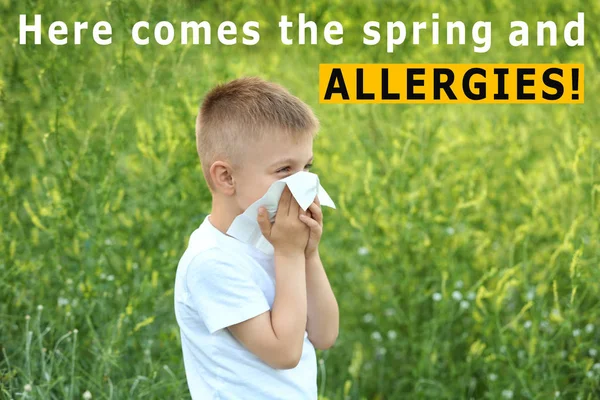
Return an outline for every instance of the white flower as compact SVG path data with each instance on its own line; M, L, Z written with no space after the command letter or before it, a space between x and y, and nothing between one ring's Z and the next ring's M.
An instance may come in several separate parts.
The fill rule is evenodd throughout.
M363 316L363 321L366 323L371 323L374 319L374 318L373 314L369 313L368 313Z
M594 329L594 325L590 323L588 323L585 327L586 334L587 333L592 333Z
M498 377L496 374L492 373L488 375L488 379L491 381L496 381Z
M457 301L460 301L462 298L462 294L458 291L454 291L452 294L453 299Z
M369 252L368 248L363 246L358 249L358 254L362 256L367 255Z
M535 295L535 291L534 289L530 289L527 294L526 296L528 301L530 301L534 299Z
M517 354L518 358L522 359L525 358L526 354L524 350L519 350Z
M507 349L506 348L505 344L504 346L503 344L500 348L500 352L503 354L505 354Z
M139 268L139 264L136 262L135 261L132 265L132 269L135 270L137 270Z
M525 320L524 327L526 329L527 329L531 328L532 324L533 323L529 320L527 320L526 322Z
M451 226L446 228L446 233L449 235L453 235L455 233L455 229Z
M109 281L114 281L115 278L114 275L110 274L112 275L109 275L105 278Z
M112 241L110 238L106 238L104 243L106 243L104 244L108 246L112 245L113 242Z
M561 354L561 358L563 358L563 359L567 357L568 354L566 350L562 350L560 354Z
M73 284L73 280L70 278L69 278L65 281L67 285L71 285Z
M84 400L88 400L92 399L92 394L88 391L90 390L86 390L83 394L83 396L82 396Z
M467 296L468 300L469 300L473 301L476 297L476 293L471 291L469 292L468 292Z
M502 396L507 399L512 399L513 397L513 391L511 390L503 390L502 392Z
M378 331L374 331L371 335L371 339L372 339L379 342L380 341L382 340L382 336L381 335Z
M455 288L459 289L463 287L464 285L463 281L461 280L459 280L455 282Z
M44 307L42 306L44 305L38 305L37 308L38 311L42 311Z
M468 309L470 304L468 301L464 300L463 299L460 303L460 307L463 309Z
M592 368L595 370L596 370L600 371L600 363L595 363Z
M392 308L387 308L384 312L384 313L387 317L391 317L391 316L395 315L396 311Z
M581 332L580 329L574 329L572 333L574 337L578 337L579 336Z
M594 374L593 375L593 370L592 372L591 370L587 372L586 375L588 378L593 378Z
M387 352L387 349L383 347L378 347L376 350L376 355L380 357L384 356Z
M590 348L588 352L591 357L595 357L597 354L597 350L593 348Z
M442 295L439 293L437 292L432 295L433 300L436 301L436 302L441 300L442 299Z
M555 391L555 398L556 398L560 397L560 391Z
M31 384L28 384L24 385L24 391L27 392L31 392L32 390L32 386Z
M101 273L99 276L101 280L102 278L102 280L106 279L106 275L105 273Z
M59 297L57 301L59 307L65 306L69 304L69 300L67 298Z
M387 334L388 339L391 340L395 340L397 337L397 333L393 330L389 330Z

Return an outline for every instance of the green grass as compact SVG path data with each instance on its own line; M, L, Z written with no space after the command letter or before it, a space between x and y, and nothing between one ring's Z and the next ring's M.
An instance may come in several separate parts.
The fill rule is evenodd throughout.
M314 145L315 171L339 208L326 211L321 255L340 306L341 330L336 346L319 354L319 393L328 399L457 399L548 398L593 399L600 397L600 105L598 101L600 55L599 5L588 1L534 1L525 5L502 0L360 2L324 1L294 5L283 2L139 2L1 1L0 111L0 398L71 399L89 391L95 399L188 399L178 331L172 306L175 268L189 236L210 210L210 199L195 151L194 120L202 95L215 84L244 75L257 75L279 82L314 107L323 127ZM318 64L322 62L484 62L585 62L585 105L319 105L318 100ZM433 12L440 12L440 20L493 21L493 40L490 52L476 55L468 38L466 46L429 45L405 45L388 55L383 44L371 47L361 45L361 24L368 20L429 21ZM208 20L216 27L222 20L261 22L261 41L255 46L211 44L136 47L126 29L141 19L152 21ZM111 21L114 43L104 47L85 40L82 45L53 46L44 35L43 45L18 46L18 14L42 14L45 21ZM557 47L510 48L507 39L511 20L557 19L560 25L576 17L577 10L586 12L585 47L567 48L560 37ZM278 40L277 18L304 11L321 26L333 18L345 24L344 45L284 46Z

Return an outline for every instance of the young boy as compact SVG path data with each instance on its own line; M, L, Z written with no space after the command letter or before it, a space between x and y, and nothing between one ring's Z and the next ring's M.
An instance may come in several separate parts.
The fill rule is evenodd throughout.
M189 388L193 399L317 399L317 370L315 349L327 349L335 343L338 334L339 316L338 306L319 256L318 246L323 226L321 209L317 198L304 212L286 186L280 199L274 223L270 223L266 210L262 207L257 218L262 233L273 246L274 253L269 255L226 234L234 218L265 194L272 183L300 171L309 169L312 164L312 143L320 124L309 107L282 87L258 78L241 78L215 88L207 94L199 112L196 124L197 148L205 178L212 194L212 211L191 235L188 246L178 265L175 286L175 311L180 330L185 369Z

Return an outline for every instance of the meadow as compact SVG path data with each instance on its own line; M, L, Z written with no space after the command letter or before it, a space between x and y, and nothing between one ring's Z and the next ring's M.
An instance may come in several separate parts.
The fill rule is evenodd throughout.
M322 125L314 145L314 168L338 209L325 209L321 256L340 307L340 335L334 348L317 352L319 400L408 399L600 399L600 104L597 93L600 88L600 3L581 0L530 1L486 0L345 2L340 0L289 3L284 1L82 1L0 0L0 336L0 399L189 399L173 305L174 272L190 234L210 211L211 200L195 149L194 120L203 94L217 83L250 74L281 83L313 107ZM445 63L585 63L585 99L584 105L325 105L318 102L318 63ZM488 53L475 53L469 37L465 46L431 45L430 32L424 32L422 45L406 44L387 54L385 45L363 46L360 27L366 20L428 21L438 11L441 21L463 20L469 28L477 20L493 21L493 41ZM215 27L223 21L259 21L261 40L255 45L196 44L136 45L130 38L130 28L137 22L208 20ZM111 21L113 42L105 47L88 40L56 47L43 32L41 45L18 43L19 14L42 14L45 26L51 21ZM507 41L511 20L555 20L561 28L580 11L585 11L585 46L567 47L560 36L557 46L511 47ZM300 11L321 26L334 19L344 24L344 44L335 47L324 43L287 46L280 43L277 22L282 14L295 21Z

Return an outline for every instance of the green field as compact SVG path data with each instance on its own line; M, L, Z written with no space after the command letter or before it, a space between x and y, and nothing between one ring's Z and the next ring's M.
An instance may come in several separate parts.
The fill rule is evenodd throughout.
M488 0L344 2L340 0L290 3L283 1L70 1L0 0L0 388L0 398L73 399L120 399L189 399L173 305L173 287L177 263L189 236L210 211L211 201L195 150L194 121L203 94L217 83L252 74L281 83L313 107L323 127L314 143L314 169L338 207L325 210L321 256L340 307L340 334L335 347L319 353L319 392L323 399L600 399L600 101L600 4L596 1L530 1ZM327 105L318 103L318 64L327 62L452 63L585 63L585 105ZM361 25L368 20L431 21L431 13L438 12L442 21L463 20L469 30L475 20L493 21L493 42L488 53L475 53L468 33L466 45L431 45L431 35L424 32L421 45L404 44L389 54L384 45L363 46ZM178 35L172 45L135 46L128 30L136 22L208 20L215 30L223 20L260 22L261 41L255 46L218 44L214 31L212 45L181 45ZM277 21L283 13L295 22L300 11L321 27L335 19L345 25L343 45L316 44L286 46L280 43ZM78 45L53 46L47 39L47 26L53 21L110 21L114 40L108 47L95 44L89 30ZM536 47L532 29L532 46L515 48L507 43L511 19L532 23L553 18L560 29L557 47ZM19 45L18 22L21 13L43 15L42 45ZM585 11L585 46L569 48L562 39L562 27Z

